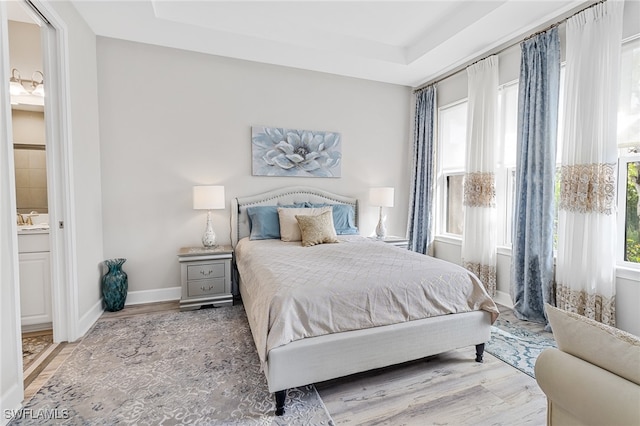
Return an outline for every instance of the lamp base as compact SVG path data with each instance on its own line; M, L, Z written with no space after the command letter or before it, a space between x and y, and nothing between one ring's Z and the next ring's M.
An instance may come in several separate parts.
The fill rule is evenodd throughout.
M386 238L387 234L387 231L385 223L385 218L382 213L382 207L380 207L379 221L376 228L376 238L378 239L382 239Z
M207 221L205 231L202 240L203 246L207 248L214 248L217 246L216 241L216 236L212 226L212 215L210 209L207 214Z

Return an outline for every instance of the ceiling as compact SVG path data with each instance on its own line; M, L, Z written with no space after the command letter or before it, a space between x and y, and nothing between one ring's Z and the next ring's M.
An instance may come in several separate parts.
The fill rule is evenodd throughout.
M401 1L176 1L161 0L97 1L76 0L71 2L97 35L183 49L217 55L410 86L418 86L519 40L525 36L582 8L594 1L578 0L493 0L483 1L461 0Z

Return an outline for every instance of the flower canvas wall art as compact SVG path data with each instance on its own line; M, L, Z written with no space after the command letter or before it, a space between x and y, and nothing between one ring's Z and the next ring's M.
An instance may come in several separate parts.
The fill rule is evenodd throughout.
M341 135L335 132L303 130L258 126L252 126L252 169L253 175L260 176L331 177L341 177Z

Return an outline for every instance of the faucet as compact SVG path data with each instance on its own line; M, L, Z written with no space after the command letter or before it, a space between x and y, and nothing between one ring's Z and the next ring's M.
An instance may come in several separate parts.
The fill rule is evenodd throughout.
M17 225L33 225L32 219L31 215L26 215L26 220L25 220L23 215L19 213L17 213Z

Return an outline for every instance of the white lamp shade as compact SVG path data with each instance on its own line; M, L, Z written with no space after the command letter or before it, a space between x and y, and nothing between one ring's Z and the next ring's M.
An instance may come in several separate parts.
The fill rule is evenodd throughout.
M393 207L394 203L394 187L377 187L375 188L370 188L369 196L371 205L375 206L384 207Z
M214 209L225 209L225 203L224 186L193 186L193 209L200 209L209 210Z

